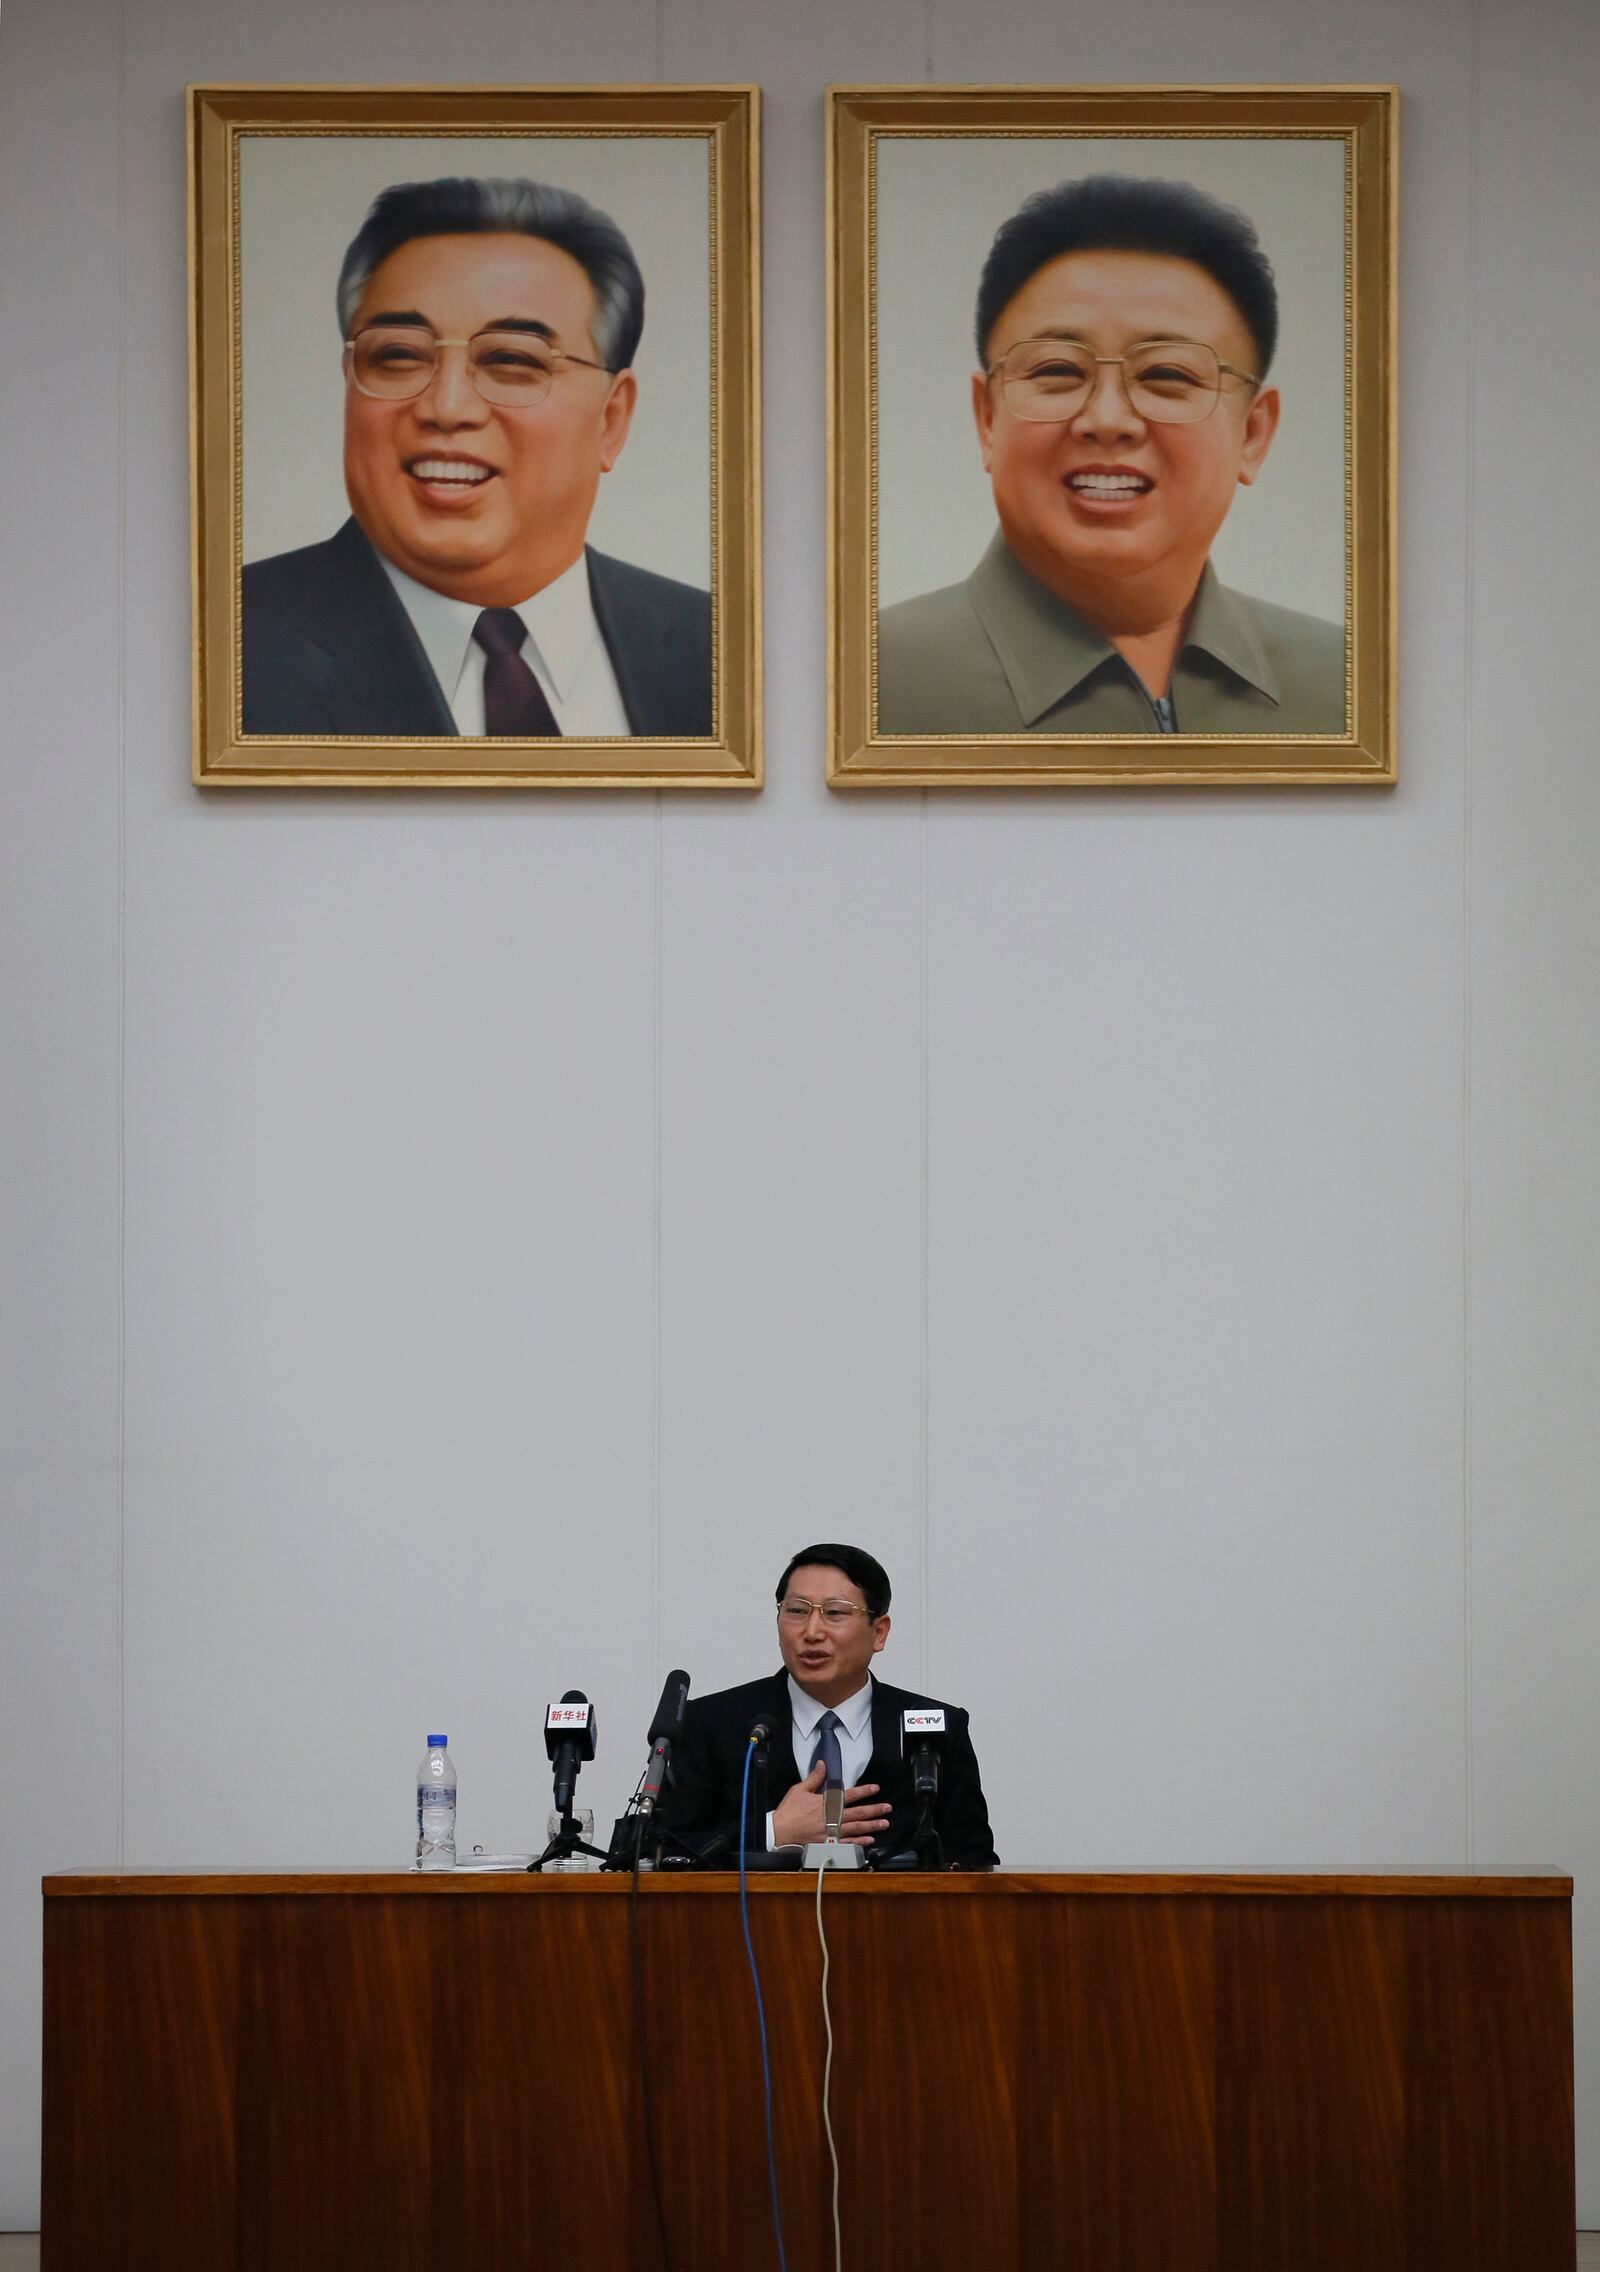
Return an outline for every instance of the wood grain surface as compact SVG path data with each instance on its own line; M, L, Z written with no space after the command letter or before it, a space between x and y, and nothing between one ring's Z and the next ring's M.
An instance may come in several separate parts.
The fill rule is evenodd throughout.
M1570 2272L1575 2262L1569 1882L1550 1873L1444 1874L832 1878L823 1893L836 2047L831 2098L847 2264L870 2272ZM418 2272L447 2260L507 2272L762 2272L777 2262L770 2226L758 2032L733 1879L646 1878L637 1905L653 2112L671 2254L663 2267L649 2182L624 1880L345 1874L60 1879L46 1884L43 2272ZM750 1926L765 1991L788 2262L793 2272L829 2272L831 2177L819 2106L824 2043L813 1878L751 1881Z

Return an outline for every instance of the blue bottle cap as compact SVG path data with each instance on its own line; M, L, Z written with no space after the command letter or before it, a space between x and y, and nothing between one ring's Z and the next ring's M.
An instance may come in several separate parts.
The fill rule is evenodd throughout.
M447 1748L447 1736L443 1734L429 1734L426 1739L427 1749L442 1749Z

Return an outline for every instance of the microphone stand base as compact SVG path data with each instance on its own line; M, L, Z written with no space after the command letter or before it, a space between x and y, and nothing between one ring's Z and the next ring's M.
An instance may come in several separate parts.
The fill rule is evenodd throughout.
M866 1852L861 1846L834 1841L812 1843L805 1847L801 1860L801 1870L864 1870L867 1866Z
M606 1851L584 1841L580 1834L575 1817L568 1810L563 1813L561 1828L550 1840L544 1852L527 1866L527 1875L541 1872L550 1863L569 1860L576 1855L590 1856L604 1864Z

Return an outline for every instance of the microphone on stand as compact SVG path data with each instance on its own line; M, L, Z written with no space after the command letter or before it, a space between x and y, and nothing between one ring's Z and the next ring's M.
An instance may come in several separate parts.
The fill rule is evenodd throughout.
M750 1801L747 1819L742 1827L742 1838L746 1852L764 1852L766 1847L766 1820L768 1813L768 1747L774 1730L766 1717L758 1717L752 1724L747 1741L752 1748L749 1785Z
M906 1709L902 1715L902 1749L911 1767L913 1797L919 1802L936 1803L939 1794L942 1754L947 1735L945 1711L941 1708Z
M812 1841L803 1848L801 1865L804 1870L842 1869L859 1870L869 1866L866 1850L855 1842L846 1842L842 1836L845 1790L841 1769L830 1764L826 1770L823 1794L823 1834L820 1841Z
M595 1758L597 1733L596 1715L582 1691L571 1690L565 1693L559 1703L548 1708L545 1735L547 1754L554 1766L553 1807L564 1817L570 1814L581 1764Z
M547 1753L553 1767L553 1801L557 1819L545 1851L528 1866L530 1872L541 1872L547 1864L568 1860L580 1853L603 1859L600 1850L582 1840L571 1809L581 1764L596 1757L597 1717L582 1691L571 1690L547 1710L545 1737Z
M647 1818L653 1814L670 1767L673 1746L681 1739L690 1681L687 1671L675 1670L669 1674L647 1736L651 1749L639 1798L638 1812Z
M621 1870L655 1865L645 1860L646 1852L657 1853L669 1841L681 1856L697 1862L703 1858L698 1849L675 1834L664 1833L653 1821L670 1770L673 1748L682 1738L690 1678L681 1668L669 1674L648 1732L649 1756L640 1785L614 1829L606 1867Z
M917 1811L913 1840L919 1861L925 1869L942 1866L942 1845L933 1816L940 1790L942 1757L947 1738L946 1715L942 1707L910 1708L902 1713L902 1748L911 1770L912 1795Z

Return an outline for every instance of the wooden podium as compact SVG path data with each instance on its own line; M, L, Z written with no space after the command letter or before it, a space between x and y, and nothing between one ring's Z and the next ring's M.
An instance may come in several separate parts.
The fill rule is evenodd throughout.
M845 2263L858 2272L1571 2272L1575 2258L1569 1878L1521 1874L833 1877L826 1887ZM642 2125L625 1878L348 1874L307 1876L72 1875L45 1880L43 2272L546 2272L661 2272ZM732 1877L645 1878L637 1909L657 2146L674 2272L761 2272L773 2265L756 2020ZM823 2038L813 1878L752 1878L749 1903L773 2054L780 2177L790 2272L827 2272L834 2262L820 2096Z

